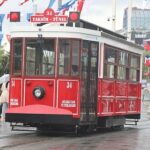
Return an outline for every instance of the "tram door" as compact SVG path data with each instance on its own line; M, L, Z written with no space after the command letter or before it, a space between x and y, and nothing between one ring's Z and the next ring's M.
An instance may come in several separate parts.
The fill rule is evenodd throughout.
M97 92L97 86L98 70L97 65L98 67L98 43L90 41L83 41L83 47L81 53L81 91L81 115L80 120L82 123L91 122L95 122L96 120L96 114Z

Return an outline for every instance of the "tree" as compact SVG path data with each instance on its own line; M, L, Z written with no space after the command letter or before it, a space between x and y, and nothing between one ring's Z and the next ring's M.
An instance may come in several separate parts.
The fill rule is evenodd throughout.
M5 73L9 73L9 52L7 52L5 51L3 46L0 46L0 76L1 76Z

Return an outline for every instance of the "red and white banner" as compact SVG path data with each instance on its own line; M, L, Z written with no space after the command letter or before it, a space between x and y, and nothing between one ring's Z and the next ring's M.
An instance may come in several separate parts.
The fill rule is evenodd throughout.
M150 39L145 40L143 42L144 48L146 51L150 51Z
M0 0L0 6L1 6L8 0Z
M148 56L145 56L145 64L146 66L150 66L150 55L146 55Z
M81 12L83 7L84 3L85 0L78 0L77 11L80 12Z
M30 0L23 0L19 5L21 6L22 5L29 1Z

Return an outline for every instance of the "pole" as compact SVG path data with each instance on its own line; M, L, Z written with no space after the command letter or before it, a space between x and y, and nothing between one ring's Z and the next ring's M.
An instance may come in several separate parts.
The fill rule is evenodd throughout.
M59 9L62 4L62 0L58 0L58 7Z
M32 7L33 11L32 9L33 12L32 12L34 16L37 12L37 4L36 0L33 0ZM36 23L32 23L33 26L36 26L38 24Z
M36 14L37 12L37 4L36 0L33 0L33 14Z
M127 36L129 41L131 41L131 30L132 32L131 26L132 12L132 0L128 0L128 23Z
M112 7L113 5L112 12L112 30L115 31L116 29L116 0L113 0L113 4Z

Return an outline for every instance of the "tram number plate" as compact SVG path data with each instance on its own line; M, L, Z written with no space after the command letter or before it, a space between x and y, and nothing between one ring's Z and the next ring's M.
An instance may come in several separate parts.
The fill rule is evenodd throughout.
M69 88L67 89L72 88L72 82L67 82L66 88Z
M76 101L74 100L62 100L61 107L76 107Z

